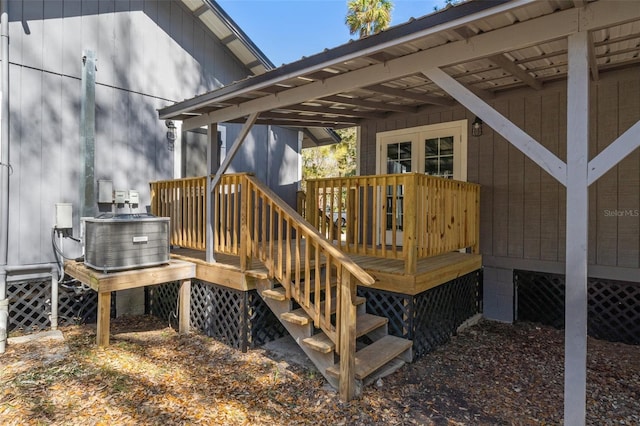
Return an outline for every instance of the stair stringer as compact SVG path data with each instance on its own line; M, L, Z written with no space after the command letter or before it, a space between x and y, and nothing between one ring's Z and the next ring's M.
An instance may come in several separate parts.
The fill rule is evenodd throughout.
M314 333L314 326L312 321L305 325L298 325L281 319L281 314L292 311L292 300L279 301L266 297L262 297L262 291L273 288L273 282L269 280L262 280L256 283L256 287L259 294L267 305L280 321L298 345L313 363L318 370L334 389L339 389L339 378L332 376L327 373L329 367L333 366L335 362L335 356L333 351L329 353L322 353L307 346L303 342L304 338L311 337Z

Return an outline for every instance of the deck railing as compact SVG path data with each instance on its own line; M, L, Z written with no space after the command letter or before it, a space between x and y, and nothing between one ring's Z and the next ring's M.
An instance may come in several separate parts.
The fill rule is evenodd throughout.
M155 182L151 182L151 211L155 216L170 217L171 245L200 250L205 250L205 230L206 214L205 208L207 200L205 177L197 177Z
M334 343L337 351L341 356L340 369L340 396L349 401L355 394L355 328L356 312L355 303L357 285L371 285L375 280L324 237L293 208L281 200L274 192L250 174L223 175L213 192L215 209L213 216L215 235L213 243L215 252L239 255L241 268L244 272L250 268L253 259L258 259L267 267L269 277L280 282L285 290L287 298L293 298ZM206 185L206 178L201 178L151 183L152 203L152 212L157 215L169 215L173 230L171 240L173 244L190 244L189 233L179 227L199 223L203 224L197 234L203 238L205 224L198 219L206 217L206 197L199 199L200 204L194 203L190 194L196 193L201 194ZM184 205L186 202L200 207L199 212Z
M323 221L318 215L308 213L315 211L332 218L346 216L346 234L344 238L337 238L334 242L343 252L388 258L404 259L406 273L415 274L418 260L460 249L469 248L477 254L479 247L479 185L416 173L317 179L307 181L306 207L307 219L325 235L334 235L334 229L343 225L337 220Z

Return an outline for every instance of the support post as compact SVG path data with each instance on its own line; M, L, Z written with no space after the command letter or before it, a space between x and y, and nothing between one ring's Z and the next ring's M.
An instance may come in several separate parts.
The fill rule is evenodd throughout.
M583 31L568 36L567 129L566 247L566 290L565 313L565 370L564 393L564 423L570 425L584 425L586 414L586 368L587 346L587 276L588 254L588 155L589 129L589 90L588 33Z
M58 274L58 268L54 266L51 270L51 308L50 321L52 330L57 330L58 324L58 306L59 292L58 283L59 279Z
M417 255L418 257L417 246L417 192L418 174L414 173L406 179L407 184L405 185L404 206L405 208L403 220L404 241L405 275L415 275L417 270Z
M98 346L104 347L109 346L111 300L111 291L106 291L102 292L98 291L97 332L96 341Z
M214 249L215 229L214 221L216 217L215 213L216 205L216 196L212 182L211 176L217 171L219 159L217 158L218 148L217 123L209 123L207 133L207 169L206 186L205 201L206 221L205 244L205 260L209 263L215 263Z
M356 290L352 284L350 272L341 270L338 282L340 294L339 319L340 323L339 336L340 371L339 388L339 392L340 398L344 401L351 401L356 395L355 370L356 334L356 308L352 301L352 294Z
M179 334L188 334L190 330L190 310L191 280L187 279L181 281L180 285L179 296L180 305L179 306Z

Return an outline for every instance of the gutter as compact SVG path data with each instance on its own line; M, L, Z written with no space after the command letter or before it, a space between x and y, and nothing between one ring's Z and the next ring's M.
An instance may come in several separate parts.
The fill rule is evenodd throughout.
M9 177L10 173L9 144L9 53L8 8L8 0L0 0L0 42L1 46L0 91L1 100L0 105L0 354L5 353L8 325L7 271L8 254L9 206Z

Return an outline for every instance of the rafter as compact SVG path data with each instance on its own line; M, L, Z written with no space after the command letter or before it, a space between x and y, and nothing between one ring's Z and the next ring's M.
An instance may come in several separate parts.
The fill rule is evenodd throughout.
M543 86L541 82L537 80L528 73L513 62L507 58L503 54L499 54L488 57L488 59L504 70L508 72L516 77L526 84L533 88L537 90L541 90Z
M364 111L359 111L348 109L344 109L328 107L319 107L299 104L281 108L283 110L292 111L311 112L321 114L325 114L347 116L361 118L378 119L385 118L388 114L380 112Z
M333 117L317 116L292 113L269 112L265 112L260 115L260 119L275 119L288 120L303 121L312 122L335 123L349 123L353 124L358 120L357 118L340 116Z
M388 103L379 102L341 96L326 96L319 99L341 104L357 106L379 110L388 111L394 111L410 113L414 113L417 111L417 107L399 105Z
M211 122L223 122L258 111L265 111L311 100L324 98L353 90L360 87L373 85L410 75L425 66L444 67L457 63L475 60L545 42L559 39L580 30L588 30L600 28L638 16L637 8L630 2L619 2L614 9L604 2L597 2L589 4L590 20L580 20L579 15L582 11L573 8L542 17L525 21L494 31L482 33L473 37L474 43L461 40L402 56L384 63L377 64L338 74L333 77L307 84L303 86L286 89L276 95L269 95L247 101L240 105L226 108L184 122L184 128L189 129L202 126ZM233 85L219 93L197 98L192 102L184 104L180 108L187 108L195 106L200 102L223 101L227 98L241 94L259 91L266 87L276 85L286 77L277 75L272 79L265 79L254 84L246 84L232 91ZM345 54L339 58L330 58L318 64L316 70L324 69L351 56ZM162 112L162 118L181 112L179 108L165 108ZM365 56L372 54L365 49L360 54ZM354 103L343 99L337 102ZM311 68L306 72L314 72Z
M455 103L453 100L446 98L422 94L402 89L389 87L382 84L378 84L365 87L363 89L387 95L407 99L418 101L422 103L429 104L447 106L451 106Z

